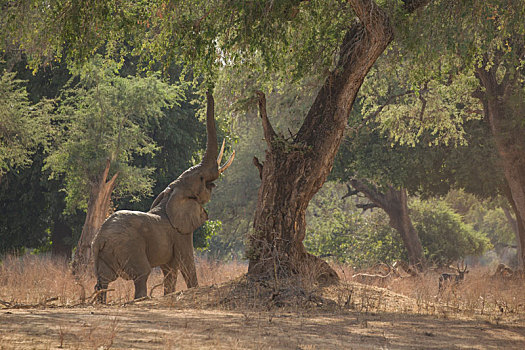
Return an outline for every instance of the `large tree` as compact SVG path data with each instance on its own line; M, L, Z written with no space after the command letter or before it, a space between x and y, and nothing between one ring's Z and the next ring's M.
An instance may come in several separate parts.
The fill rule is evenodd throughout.
M386 12L371 1L350 1L350 5L359 19L347 32L340 47L339 60L334 69L328 76L300 129L293 139L288 141L275 133L266 114L265 96L259 92L259 105L265 137L268 147L262 171L262 180L254 223L254 230L250 255L249 273L258 274L269 273L276 266L284 271L299 272L303 270L317 271L319 278L337 279L336 274L328 265L306 252L303 243L306 229L305 214L308 203L325 181L332 167L335 156L341 142L350 112L357 94L365 77L369 70L393 38L393 30L389 17ZM405 11L410 12L425 2L405 2Z
M460 75L474 77L478 86L472 86L470 93L481 102L483 116L490 127L495 146L500 158L499 162L504 174L506 185L505 193L515 213L519 233L517 239L520 250L520 264L522 269L525 256L525 175L525 125L524 121L525 101L525 91L523 87L525 54L525 29L523 25L523 19L525 15L525 3L520 0L501 1L497 0L485 1L459 2L441 0L433 1L426 12L410 25L410 29L399 43L404 59L410 63L410 81L414 86L435 78L444 82ZM414 45L420 39L425 41L426 45Z
M267 148L264 164L260 164L262 180L251 238L249 275L266 275L296 273L313 267L317 278L337 279L335 272L325 263L306 252L302 243L305 233L305 211L310 200L326 180L343 136L349 114L358 91L370 68L387 47L394 37L393 19L407 19L409 14L426 4L430 0L405 0L399 3L387 3L384 8L372 0L323 1L196 1L169 3L152 1L147 3L95 2L88 6L79 6L75 3L34 3L27 1L6 5L6 19L0 25L7 30L1 39L5 42L23 42L25 48L40 62L66 50L70 59L81 59L108 40L129 40L136 43L135 47L147 49L152 57L171 61L177 57L187 62L211 84L218 69L225 64L251 65L262 73L279 70L281 80L316 69L325 69L326 79L299 130L292 138L286 139L275 132L266 113L265 95L258 92L258 98ZM264 64L260 67L253 66L253 57L259 57ZM268 82L275 78L270 74L266 74ZM48 39L49 32L59 34Z

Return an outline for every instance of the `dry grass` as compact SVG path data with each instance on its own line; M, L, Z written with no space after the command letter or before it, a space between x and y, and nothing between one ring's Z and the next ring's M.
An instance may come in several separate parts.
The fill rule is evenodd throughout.
M414 311L419 314L434 315L445 318L483 316L488 320L497 322L503 319L512 319L522 317L525 313L525 280L521 278L503 278L493 277L494 270L486 267L474 267L460 284L451 283L439 292L438 285L439 276L443 271L436 271L430 270L417 276L392 277L368 282L370 286L383 287L390 291L410 298L414 303L415 307ZM355 279L351 277L358 272L346 266L337 266L336 269L342 278L342 285L355 285ZM381 271L373 271L381 275Z
M0 306L30 306L45 305L70 306L90 302L96 282L94 275L88 272L81 276L73 276L70 267L65 261L52 258L46 255L39 256L27 254L21 257L7 255L0 263ZM224 263L197 258L196 264L198 279L201 286L206 286L222 283L246 273L247 265L236 261ZM116 304L128 302L133 299L134 289L133 281L118 279L109 285L108 304ZM162 284L163 278L160 269L154 269L148 280L148 291L155 297L161 296L163 292ZM183 290L187 288L180 272L177 281L177 290Z
M182 291L163 301L171 305L183 303L187 307L256 310L266 310L285 307L298 310L316 307L364 312L388 312L424 314L447 318L456 317L484 316L496 322L503 319L517 317L525 313L525 281L521 279L504 279L491 277L491 271L486 268L473 268L463 282L438 292L439 271L430 271L415 277L392 277L378 281L367 281L366 285L351 278L358 272L345 265L333 266L341 278L341 284L331 287L317 286L313 280L314 272L300 279L274 280L256 283L240 277L246 273L247 265L239 262L222 263L199 258L196 262L200 288L188 294L181 274L177 279L177 290ZM89 273L83 276L73 276L67 263L47 256L26 255L22 257L6 256L0 266L0 307L59 306L71 306L90 302L95 282L93 275ZM108 304L122 304L133 300L133 282L119 279L109 285ZM148 280L148 291L155 299L163 295L161 272L155 269Z
M438 293L438 272L430 271L417 277L381 279L385 288L355 282L352 277L358 272L347 266L334 266L342 282L332 286L320 286L313 282L314 270L302 277L276 280L253 281L245 277L247 265L237 262L224 264L202 259L196 260L200 287L187 290L180 275L176 293L161 297L162 288L154 288L152 299L131 303L134 283L120 279L110 285L109 306L88 304L96 280L90 274L77 279L72 275L67 264L47 257L30 256L6 257L0 266L0 349L41 349L60 348L83 349L135 348L154 349L255 349L278 348L289 349L394 348L448 348L451 344L479 348L523 348L525 344L525 284L522 279L506 280L491 278L489 269L473 268L461 284ZM162 274L156 270L148 280L149 290L162 281ZM383 271L365 271L377 274Z

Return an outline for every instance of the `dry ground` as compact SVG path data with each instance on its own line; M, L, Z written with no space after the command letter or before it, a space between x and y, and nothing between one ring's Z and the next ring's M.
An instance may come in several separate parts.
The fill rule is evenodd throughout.
M489 271L480 270L472 271L463 285L438 294L436 273L431 273L415 278L392 279L385 288L360 284L352 280L353 271L345 267L337 267L343 280L338 286L320 287L304 281L269 281L265 283L253 283L242 277L246 267L237 263L221 265L203 261L199 263L199 277L203 287L180 291L162 298L160 288L153 289L153 298L131 303L132 283L120 281L109 286L117 290L110 292L110 305L90 305L90 290L94 282L91 277L75 281L65 265L43 258L7 258L0 267L0 349L218 349L431 349L465 348L470 349L525 349L525 283L521 280L498 280L489 278ZM150 289L160 281L160 274L150 277Z

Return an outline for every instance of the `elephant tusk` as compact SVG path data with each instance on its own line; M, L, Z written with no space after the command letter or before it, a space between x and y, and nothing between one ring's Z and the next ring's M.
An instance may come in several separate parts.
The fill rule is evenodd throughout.
M234 159L235 155L235 150L233 150L233 152L229 159L228 160L223 166L219 168L219 174L223 173L232 163Z
M225 139L223 139L223 141L217 160L217 164L220 168L221 164L221 163L224 151L225 143Z

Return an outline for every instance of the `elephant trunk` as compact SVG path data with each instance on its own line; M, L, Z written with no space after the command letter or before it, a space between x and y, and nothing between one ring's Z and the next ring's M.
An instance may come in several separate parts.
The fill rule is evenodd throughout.
M203 166L211 170L215 173L216 172L218 178L218 168L217 164L218 150L218 146L217 135L214 117L214 100L212 94L208 90L207 95L207 141L206 150L202 162Z

